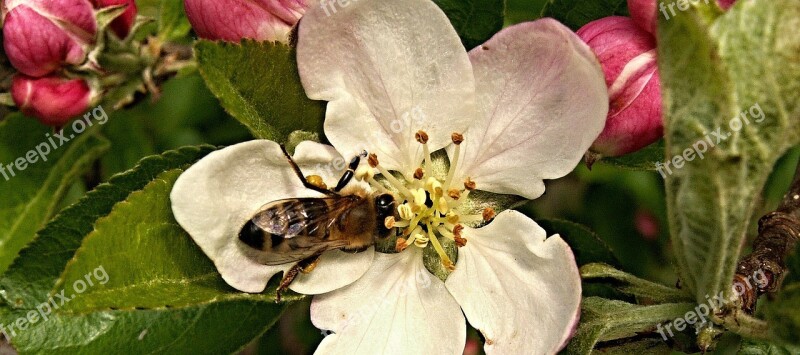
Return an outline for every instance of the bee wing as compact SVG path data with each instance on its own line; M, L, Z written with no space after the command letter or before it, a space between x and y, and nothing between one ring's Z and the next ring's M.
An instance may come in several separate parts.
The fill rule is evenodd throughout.
M239 239L257 251L257 260L261 263L268 265L277 265L300 261L328 250L340 249L348 245L348 241L340 239L329 239L330 235L329 230L343 212L352 207L359 200L346 196L339 197L291 199L275 201L264 206L243 229Z

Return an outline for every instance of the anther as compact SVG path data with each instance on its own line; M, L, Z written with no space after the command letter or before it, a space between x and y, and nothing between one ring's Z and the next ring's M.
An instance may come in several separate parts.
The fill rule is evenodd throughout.
M416 189L411 191L414 198L414 201L413 201L416 206L420 206L424 205L427 200L427 196L425 190L421 189Z
M428 142L429 138L428 134L425 132L421 130L415 134L415 140L421 144L425 144Z
M442 195L442 186L440 182L436 179L431 177L432 178L428 178L425 184L426 190L430 192L432 194L434 194L438 196Z
M306 177L306 181L310 184L316 187L323 189L327 189L327 186L320 175L311 175Z
M459 200L461 196L461 192L459 190L455 189L450 189L448 192L448 196L454 200Z
M458 247L464 247L467 243L467 239L463 238L464 237L455 236L454 239L455 243L457 246Z
M407 240L404 238L398 238L396 241L396 245L395 249L397 253L401 252L407 248L408 246Z
M448 214L446 218L447 222L452 223L450 224L455 224L459 223L460 218L459 215L455 213L450 213L452 214Z
M360 166L355 172L355 178L359 181L369 180L373 178L375 175L374 169L366 166Z
M484 221L488 222L494 219L496 215L496 213L494 209L490 207L488 207L483 210L482 216Z
M377 155L373 153L368 155L368 164L373 168L377 167L379 165L379 161Z
M441 212L442 213L447 213L449 210L449 204L447 200L443 197L438 198L437 206L437 210Z
M453 229L453 233L455 237L460 238L461 238L461 233L464 229L463 225L457 224Z
M396 221L394 217L392 216L387 216L384 221L384 225L387 229L391 229L395 227Z
M408 205L410 204L404 203L397 208L398 212L398 214L402 219L407 220L411 220L414 216L411 206Z
M422 234L416 234L414 240L414 244L418 247L423 248L427 246L430 240L430 239Z
M417 168L413 176L415 180L421 180L424 176L424 170L421 168Z
M460 145L464 140L464 136L462 134L455 132L451 135L452 142L456 145Z
M464 184L465 189L469 191L472 191L476 189L476 183L473 181L468 177L465 181Z

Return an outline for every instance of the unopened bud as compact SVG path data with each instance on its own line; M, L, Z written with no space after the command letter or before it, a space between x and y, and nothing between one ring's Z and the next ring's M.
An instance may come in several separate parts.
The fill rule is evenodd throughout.
M123 13L112 21L109 27L119 38L123 39L128 36L136 20L137 10L136 4L134 0L92 0L95 8L100 9L113 6L121 5L125 5L126 7Z
M629 17L613 16L591 22L576 32L591 48L597 56L604 72L609 91L609 112L604 130L592 145L591 150L604 156L618 156L634 152L653 143L663 137L663 128L660 83L657 68L655 37L635 24Z
M81 115L88 110L92 100L92 91L87 83L81 79L68 79L56 77L33 78L22 75L16 75L12 81L11 94L16 105L25 115L37 118L44 124L55 127L62 127L70 120Z
M288 43L289 34L306 10L309 4L309 0L184 0L184 6L188 19L198 36L205 39L238 42L243 38L247 38L262 41L277 41Z

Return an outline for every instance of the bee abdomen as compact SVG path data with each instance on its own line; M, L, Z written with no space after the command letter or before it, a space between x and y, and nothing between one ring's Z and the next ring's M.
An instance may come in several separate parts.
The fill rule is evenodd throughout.
M317 199L297 199L288 201L278 201L271 204L248 221L239 233L239 239L247 245L256 249L267 251L280 247L292 249L297 246L289 245L283 246L285 242L299 235L320 237L324 239L329 236L328 226L324 224L313 216L326 214L330 207L326 201Z

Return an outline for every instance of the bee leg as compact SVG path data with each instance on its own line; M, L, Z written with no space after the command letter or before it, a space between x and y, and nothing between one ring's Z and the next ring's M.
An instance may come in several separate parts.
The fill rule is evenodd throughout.
M333 191L335 192L339 192L351 181L354 176L355 172L359 165L362 157L366 156L366 150L365 152L353 158L349 164L348 168L340 179Z
M321 255L321 254L316 254L299 262L290 268L285 274L276 292L276 302L281 302L281 296L282 292L286 290L298 275L300 273L309 273L315 268L319 261Z
M309 182L303 174L299 167L293 159L289 154L284 145L280 145L281 149L295 173L301 181L305 188L324 194L328 196L338 196L338 193L327 189L322 188L313 184Z

